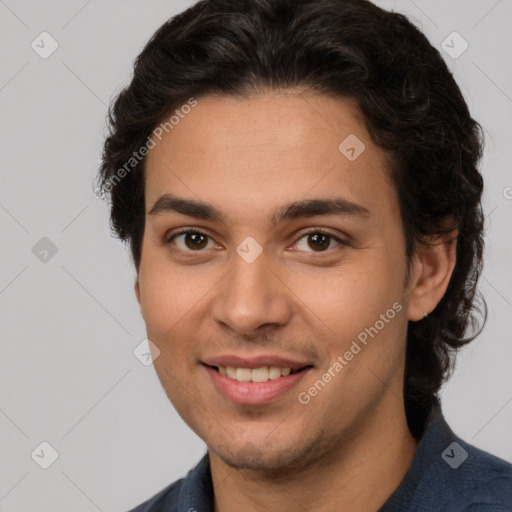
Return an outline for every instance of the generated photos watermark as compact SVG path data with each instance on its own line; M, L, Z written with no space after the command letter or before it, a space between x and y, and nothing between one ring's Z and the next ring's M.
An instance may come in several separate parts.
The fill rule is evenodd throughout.
M133 152L131 157L115 173L108 181L104 183L103 188L96 187L93 192L96 198L101 199L105 198L105 192L110 193L112 189L144 159L150 150L156 147L158 143L162 140L164 132L168 133L184 119L198 103L195 98L191 98L172 114L168 119L157 126L147 138L145 142L138 150Z
M350 347L343 355L338 355L335 362L329 368L314 384L305 391L301 391L297 396L298 400L301 404L306 405L310 403L311 399L324 389L328 383L338 375L349 363L369 342L369 338L373 339L403 308L399 302L395 302L385 313L380 315L379 319L371 326L358 333L357 340L352 340Z

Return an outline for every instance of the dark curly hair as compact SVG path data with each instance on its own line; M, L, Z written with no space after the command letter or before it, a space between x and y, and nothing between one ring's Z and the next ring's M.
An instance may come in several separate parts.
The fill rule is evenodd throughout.
M409 322L404 390L406 412L411 432L418 437L443 382L453 368L453 353L479 334L478 326L483 312L482 329L487 316L485 300L476 295L477 282L482 269L484 219L481 204L483 180L476 166L482 154L483 139L481 127L471 116L460 90L440 54L404 15L386 11L366 0L201 0L160 27L136 59L131 83L119 93L109 112L110 131L104 146L97 190L110 201L112 229L123 242L129 242L135 268L139 270L145 221L143 148L154 129L176 109L195 98L211 93L243 97L257 91L300 87L312 92L356 100L372 140L390 155L389 172L398 194L409 263L418 246L438 235L458 229L455 268L445 295L428 317L416 322Z

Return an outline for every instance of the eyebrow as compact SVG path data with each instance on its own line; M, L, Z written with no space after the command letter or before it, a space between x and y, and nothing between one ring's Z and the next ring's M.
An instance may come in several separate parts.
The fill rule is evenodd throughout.
M367 217L371 214L367 208L342 198L338 197L330 199L317 199L301 200L290 203L276 209L270 217L270 221L273 226L283 222L302 218L333 214L347 216ZM172 194L164 194L158 198L148 213L152 217L157 215L169 213L177 213L198 219L224 222L225 218L222 212L210 204L199 200L180 198Z

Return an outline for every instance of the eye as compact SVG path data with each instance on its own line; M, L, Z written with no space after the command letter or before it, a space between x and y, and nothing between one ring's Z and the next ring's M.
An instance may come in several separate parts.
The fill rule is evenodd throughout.
M317 230L304 234L295 245L300 250L308 252L308 248L313 249L313 252L325 252L331 247L334 241L334 247L341 245L347 245L347 242L331 234L318 230Z
M168 239L167 243L172 243L182 250L189 252L191 251L198 252L204 249L207 249L214 245L213 240L206 234L196 230L184 230L176 234L175 234Z
M184 252L200 252L206 249L210 249L216 246L212 238L208 235L195 229L183 229L183 230L169 237L165 243L174 245ZM295 245L298 250L308 252L327 252L328 249L336 247L340 245L348 245L348 243L340 238L322 230L317 229L304 234Z

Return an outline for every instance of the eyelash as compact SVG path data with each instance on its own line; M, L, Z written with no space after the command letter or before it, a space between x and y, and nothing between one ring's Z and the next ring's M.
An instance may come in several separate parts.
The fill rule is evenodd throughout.
M339 245L350 246L349 242L329 232L319 228L314 228L304 233L303 233L294 245L295 245L303 238L313 234L319 234L327 236L332 240L336 241ZM166 245L172 245L173 240L177 237L184 234L196 234L204 236L211 240L214 240L209 235L197 229L185 228L164 239ZM186 250L179 248L175 248L179 251L191 254L205 252L205 249L200 249L196 251L190 250ZM329 246L327 250L321 251L305 251L315 254L322 254L330 252L333 249Z

